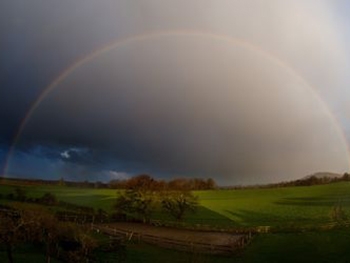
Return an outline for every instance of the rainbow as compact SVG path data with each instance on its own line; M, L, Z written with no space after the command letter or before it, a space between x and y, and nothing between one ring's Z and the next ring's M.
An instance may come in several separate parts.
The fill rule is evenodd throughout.
M114 49L133 43L153 39L151 40L167 37L188 37L209 38L228 42L233 45L244 48L248 50L256 52L273 62L277 65L285 70L299 81L304 87L308 88L323 107L325 112L336 128L338 134L344 143L344 150L347 154L348 168L350 168L349 148L347 142L346 137L337 119L334 117L329 108L316 91L308 82L289 65L273 54L270 53L260 47L245 40L232 37L228 35L217 34L212 32L191 30L173 30L171 31L154 31L126 37L121 39L117 39L110 42L105 45L94 50L84 57L78 59L62 71L43 91L34 102L24 117L20 125L7 154L4 167L3 176L7 174L10 160L23 131L31 117L35 111L46 97L50 93L59 86L59 84L77 69L96 58L102 54Z

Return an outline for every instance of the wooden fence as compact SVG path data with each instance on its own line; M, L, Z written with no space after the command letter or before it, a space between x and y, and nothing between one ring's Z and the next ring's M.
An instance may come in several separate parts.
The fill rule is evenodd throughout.
M222 229L221 232L241 235L236 241L228 245L221 245L198 242L194 242L169 238L146 234L143 234L113 227L114 228L103 225L97 225L91 224L92 228L98 231L108 235L121 241L129 241L131 240L142 241L162 247L179 250L191 252L218 254L231 254L241 250L248 244L249 244L254 234L258 233L279 232L298 232L326 230L332 229L338 227L350 227L350 221L345 221L343 222L331 222L316 226L292 227L286 227L282 229L276 228L272 228L269 226L262 226L251 228L245 228L239 229L235 228L231 229ZM157 226L170 226L161 222L150 222ZM198 226L198 228L186 228L193 230L203 229L203 226ZM184 229L183 226L181 228L176 224L172 226ZM213 229L208 228L207 231L213 231Z
M257 233L268 233L272 227L268 226L244 227L235 226L233 227L215 225L201 224L189 224L185 222L173 221L151 220L149 223L152 225L157 226L170 227L182 229L195 230L215 232L222 232L236 234L249 235Z
M111 237L117 237L121 241L128 241L132 240L141 241L151 244L166 248L174 249L184 251L199 253L220 254L231 254L240 250L246 246L250 241L252 237L252 234L243 235L237 239L234 243L226 245L213 244L180 240L169 238L146 234L139 233L116 228L112 228L107 226L95 225L92 224L92 228L97 231L108 235Z

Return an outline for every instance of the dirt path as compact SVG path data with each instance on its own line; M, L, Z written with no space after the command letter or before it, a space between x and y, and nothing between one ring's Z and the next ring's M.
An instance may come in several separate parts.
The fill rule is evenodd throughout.
M212 232L189 230L181 229L166 227L155 226L143 224L135 223L114 223L110 224L101 225L101 227L106 227L135 234L148 235L156 236L161 238L165 238L175 240L187 242L191 242L207 244L214 245L233 245L244 236L235 234L219 232Z

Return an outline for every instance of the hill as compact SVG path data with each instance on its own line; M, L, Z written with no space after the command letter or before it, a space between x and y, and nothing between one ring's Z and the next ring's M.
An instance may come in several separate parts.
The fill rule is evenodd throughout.
M342 174L327 172L319 172L317 173L313 173L315 174L308 175L302 178L301 180L306 180L312 177L319 178L317 179L326 178L334 179L336 178L340 178L344 175Z

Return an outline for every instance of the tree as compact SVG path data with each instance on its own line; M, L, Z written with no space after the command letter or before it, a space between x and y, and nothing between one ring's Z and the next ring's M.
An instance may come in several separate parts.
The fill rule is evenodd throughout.
M183 178L178 178L171 180L168 184L168 188L172 190L177 190L181 191L186 190L190 190L189 188L189 184L187 179Z
M133 190L127 190L118 197L114 206L115 209L118 215L130 216L134 218L142 218L142 221L145 222L149 220L152 213L154 209L155 201L155 197L153 193L149 191Z
M141 174L141 175L136 176L129 179L126 183L126 187L127 189L136 190L148 191L153 189L155 187L155 183L156 181L149 175L145 174Z
M207 184L207 189L211 189L209 190L215 189L217 188L217 184L216 183L212 178L208 178L206 182Z
M344 173L344 174L342 178L343 181L350 181L350 174L348 173Z
M168 213L175 219L178 221L181 221L186 213L190 212L194 212L197 210L198 204L198 198L188 191L172 191L164 194L164 195L161 202L163 209Z

